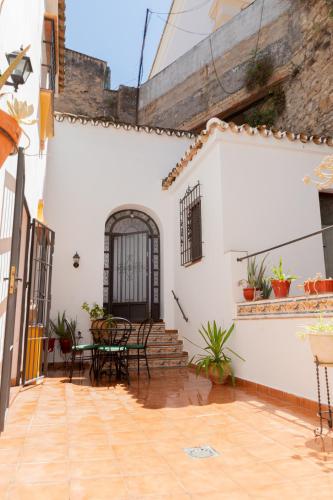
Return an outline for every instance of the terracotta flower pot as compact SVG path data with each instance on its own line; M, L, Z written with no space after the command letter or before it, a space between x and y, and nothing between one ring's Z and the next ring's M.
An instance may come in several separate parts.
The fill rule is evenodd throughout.
M258 291L260 290L253 287L247 287L243 289L243 295L245 300L248 301L252 301L256 299L256 292L260 292Z
M69 339L61 338L60 340L60 344L61 350L63 354L67 354L71 352L72 344L71 340Z
M333 280L331 279L320 279L318 280L309 280L304 282L304 289L306 294L316 294L333 293Z
M13 153L16 149L19 142L22 131L17 121L7 113L1 110L0 111L0 169L3 164L9 155Z
M290 287L291 283L291 281L287 280L271 280L272 287L276 298L284 298L288 296L289 294Z
M309 334L307 335L309 339L311 350L313 354L317 358L320 363L327 364L333 364L333 333L326 333L324 332L320 334Z
M209 367L208 374L209 378L213 384L220 384L218 385L224 384L228 381L227 380L231 374L231 368L230 363L225 363L224 366L224 373L222 377L221 378L220 373L217 367L213 365Z

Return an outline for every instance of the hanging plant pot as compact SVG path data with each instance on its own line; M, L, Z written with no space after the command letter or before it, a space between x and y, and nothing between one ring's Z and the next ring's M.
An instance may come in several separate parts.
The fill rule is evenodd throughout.
M310 343L310 347L313 354L318 360L320 363L327 364L333 364L333 334L329 333L321 332L323 333L307 334Z
M71 352L72 344L71 340L69 339L64 338L60 338L60 340L59 340L62 353L65 354L67 354Z
M291 281L287 280L271 280L272 287L276 298L284 298L288 296L289 294L290 287L291 283Z
M8 156L13 153L16 152L22 131L17 121L7 113L1 110L0 111L0 168L4 163Z
M225 363L224 362L223 367L224 372L222 377L221 378L220 372L216 366L212 365L209 367L208 372L208 376L212 383L215 384L219 385L226 384L227 380L231 374L231 368L230 363Z
M259 289L251 287L245 287L247 288L243 288L243 295L245 300L248 301L252 301L256 300L257 296L260 291Z

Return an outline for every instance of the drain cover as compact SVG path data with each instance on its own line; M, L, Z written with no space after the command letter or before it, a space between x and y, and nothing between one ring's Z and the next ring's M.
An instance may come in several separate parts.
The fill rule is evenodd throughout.
M188 448L184 448L185 453L192 458L207 458L217 456L219 455L219 453L211 447L207 445L204 446Z

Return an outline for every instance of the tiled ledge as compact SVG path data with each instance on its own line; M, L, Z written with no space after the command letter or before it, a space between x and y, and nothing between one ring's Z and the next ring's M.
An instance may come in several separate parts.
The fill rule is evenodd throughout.
M237 318L241 319L259 317L288 317L311 316L317 316L320 314L329 315L333 315L333 293L326 294L291 297L280 299L263 300L238 303L237 306Z

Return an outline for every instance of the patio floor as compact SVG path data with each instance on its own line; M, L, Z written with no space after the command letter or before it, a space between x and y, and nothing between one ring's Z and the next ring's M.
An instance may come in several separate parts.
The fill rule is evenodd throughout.
M76 377L73 384L58 374L41 385L24 390L18 395L10 409L5 430L0 439L0 498L13 499L117 499L121 498L184 499L244 499L248 498L287 499L333 499L333 438L314 439L313 429L318 423L311 415L281 401L267 397L263 398L242 389L227 387L214 387L203 377L198 378L188 369L155 370L149 383L144 375L140 382L134 380L129 388L124 385L114 385L110 387L91 387L87 378ZM203 459L194 459L187 456L183 448L210 444L220 456Z

